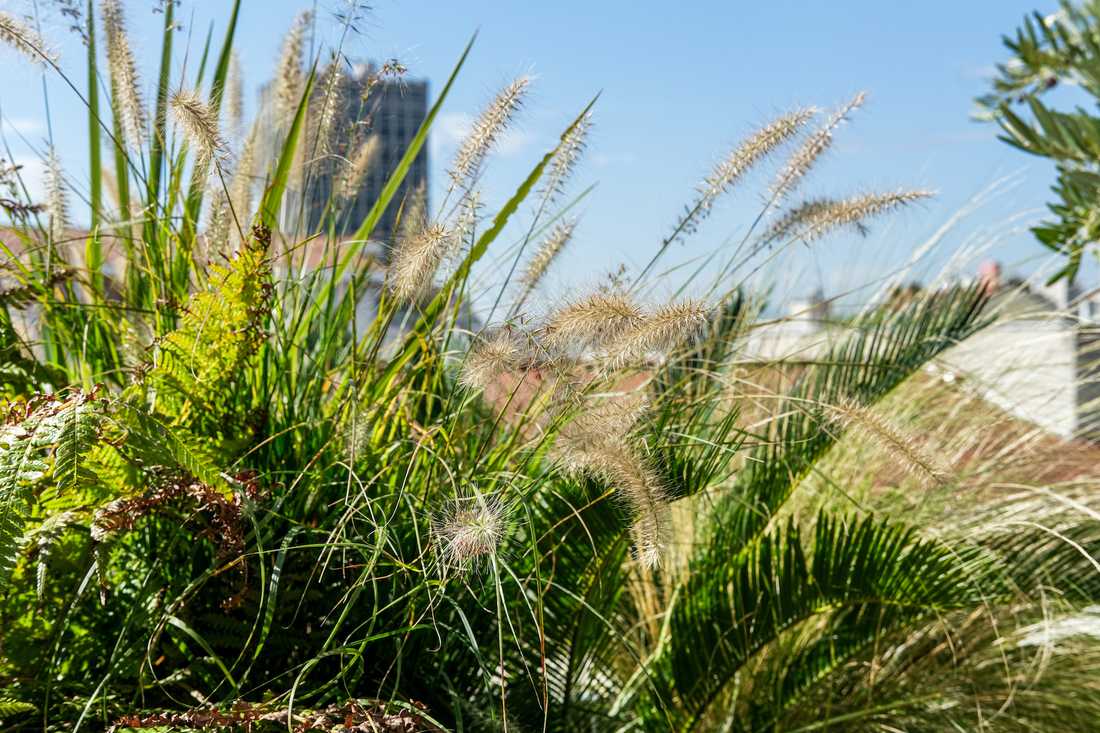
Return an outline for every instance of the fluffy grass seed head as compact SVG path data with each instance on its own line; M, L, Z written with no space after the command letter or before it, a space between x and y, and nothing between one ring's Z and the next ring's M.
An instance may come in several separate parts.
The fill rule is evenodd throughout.
M694 203L686 209L684 214L677 223L675 231L690 235L707 215L719 197L734 186L750 169L793 137L816 115L816 109L807 107L794 110L775 119L754 132L741 142L722 159L697 187L697 196Z
M33 63L41 65L48 63L56 63L58 59L57 55L48 46L44 38L28 25L20 20L10 12L0 11L0 41L25 57Z
M177 121L190 145L196 149L196 168L202 169L213 160L223 158L226 153L226 144L220 133L217 116L206 102L193 90L175 92L170 99L170 106Z
M549 347L562 350L581 349L602 344L615 339L622 333L639 325L644 320L644 311L628 294L616 292L596 292L564 306L551 315L543 328L544 342Z
M482 390L495 381L502 375L520 369L524 351L516 337L506 329L501 329L490 335L479 337L468 351L462 365L459 380L462 385L472 390Z
M355 199L358 194L359 187L366 175L374 165L380 152L381 144L379 136L371 134L361 141L355 148L350 158L345 165L343 172L339 179L338 197L346 201Z
M632 518L631 530L638 560L647 567L655 567L659 564L668 529L668 495L657 475L623 437L598 430L585 419L563 427L556 440L551 456L560 468L573 475L583 475L607 484L626 505Z
M829 420L842 427L860 433L891 455L899 464L923 483L946 487L951 481L951 471L926 451L915 438L881 415L851 399L845 399L827 406Z
M230 55L230 63L227 76L224 96L226 116L225 116L226 128L233 141L238 143L243 132L244 118L244 81L239 56L235 50Z
M479 495L465 499L459 499L433 524L441 552L443 565L446 570L467 570L496 552L507 528L507 518L504 505L498 498Z
M277 66L274 97L276 119L281 130L288 127L296 112L304 90L305 79L302 67L302 58L306 36L313 17L311 11L303 11L298 15L284 38L282 50Z
M69 218L68 199L61 164L54 148L50 146L47 156L46 175L45 185L46 189L46 209L49 231L52 242L56 244L64 240Z
M671 351L695 336L706 324L711 311L704 302L696 300L685 300L662 306L644 317L636 326L622 332L619 337L607 345L605 355L611 367L616 368L644 360L649 354Z
M470 131L458 149L449 174L455 186L467 187L477 176L484 160L506 130L526 97L531 81L530 77L525 75L518 77L497 94L474 122Z
M561 142L560 146L551 161L540 191L544 201L549 202L561 194L564 190L566 184L576 168L587 146L587 141L593 126L591 113L586 113L568 133Z
M861 91L831 115L822 127L807 137L803 143L791 156L781 170L771 187L773 201L779 201L791 193L821 157L832 145L836 129L846 120L851 113L863 105L867 94Z
M553 262L571 240L577 223L575 219L567 219L556 224L540 245L520 279L524 294L530 293L539 283Z
M103 0L101 8L106 45L106 52L110 77L113 103L118 106L127 143L135 149L140 148L146 138L147 118L141 93L137 67L126 30L124 14L119 0Z
M318 155L329 155L334 147L337 117L344 104L344 99L347 89L339 59L335 59L324 69L321 81L321 93L316 101L315 124L315 138Z
M935 195L933 191L917 189L882 193L863 194L840 200L824 198L808 200L790 209L780 216L764 234L765 241L793 238L808 242L821 238L835 229L846 226L853 226L862 235L867 234L866 220L889 213L900 208Z
M391 255L388 277L388 286L394 297L403 302L413 302L422 296L430 287L435 273L451 245L453 237L451 231L442 224L434 223L424 227L413 235L400 238Z

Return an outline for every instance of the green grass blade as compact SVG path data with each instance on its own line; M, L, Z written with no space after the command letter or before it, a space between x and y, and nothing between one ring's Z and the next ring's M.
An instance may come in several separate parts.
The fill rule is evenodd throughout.
M293 164L296 151L303 127L315 78L315 72L311 71L306 83L298 108L279 157L272 183L265 193L260 209L262 223L273 230L277 227L281 201L286 189Z

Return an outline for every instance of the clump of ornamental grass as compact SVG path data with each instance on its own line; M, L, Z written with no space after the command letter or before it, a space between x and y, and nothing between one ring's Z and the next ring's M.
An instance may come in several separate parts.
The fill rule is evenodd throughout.
M0 41L25 57L32 62L39 65L57 62L57 56L49 47L46 41L35 30L8 11L0 11Z
M399 302L412 302L420 298L429 291L434 275L453 241L453 233L444 224L432 223L420 228L414 233L401 237L392 251L387 280L389 289Z
M124 13L119 0L104 0L101 10L105 37L113 103L120 118L127 143L134 149L140 149L146 137L147 120L136 63L127 33Z
M509 126L515 114L522 105L532 80L525 75L517 78L500 91L474 122L470 131L460 146L456 154L449 173L452 183L458 187L467 187L476 179L486 157Z

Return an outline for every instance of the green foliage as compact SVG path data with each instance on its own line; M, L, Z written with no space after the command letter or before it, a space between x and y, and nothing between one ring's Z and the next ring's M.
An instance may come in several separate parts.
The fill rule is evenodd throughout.
M1005 133L1000 139L1024 151L1054 161L1059 177L1053 191L1058 199L1048 207L1056 218L1032 230L1043 246L1066 256L1066 264L1050 280L1075 279L1086 249L1100 237L1100 118L1081 107L1069 112L1051 108L1043 99L1062 85L1074 85L1095 100L1100 98L1100 2L1062 0L1059 12L1046 17L1037 13L1026 19L1013 37L1004 37L1004 44L1013 57L999 66L992 93L977 100L984 114L995 118ZM1013 105L1026 105L1024 113L1013 109Z
M682 285L715 296L709 304L632 311L627 292L662 290L660 281L612 282L602 293L634 319L671 318L673 325L646 331L654 354L627 364L574 343L553 347L547 326L528 314L481 329L470 316L488 264L521 222L518 252L571 206L559 184L543 189L593 108L589 103L490 217L478 208L474 180L456 181L422 222L401 186L472 49L467 45L425 123L349 242L336 229L347 201L326 200L320 231L298 231L322 161L342 171L354 150L302 153L356 138L360 122L322 141L323 84L313 84L318 58L287 62L302 84L267 145L275 157L242 174L244 145L205 169L164 118L174 35L165 31L149 150L132 150L115 134L116 211L105 208L99 171L91 178L92 228L83 246L40 257L41 230L30 216L17 227L25 248L8 254L20 288L0 298L0 376L7 399L0 437L0 716L16 728L324 729L584 730L1037 729L1054 720L1087 731L1100 706L1083 673L1096 660L1045 650L1044 671L1019 689L1034 626L1071 619L1100 599L1100 526L1091 496L990 499L993 480L968 495L956 521L919 521L875 498L851 500L868 468L830 462L851 438L828 414L832 404L872 407L915 382L921 369L986 324L982 291L954 287L869 311L846 324L842 339L761 399L763 375L746 372L746 343L758 323L744 287L758 263L737 255L714 282ZM422 299L399 302L388 284L403 248L374 248L371 238L408 245L426 224L442 231ZM224 97L240 3L235 5L220 51L208 37L194 79L217 111ZM99 108L117 134L124 122L95 97L88 134L98 154ZM121 81L97 68L95 20L89 12L90 83ZM485 384L469 375L493 328L499 354L480 354ZM400 210L396 232L377 231L389 206ZM373 78L361 115L386 86ZM232 180L267 181L262 197ZM825 473L829 497L806 496ZM122 271L103 265L112 250Z

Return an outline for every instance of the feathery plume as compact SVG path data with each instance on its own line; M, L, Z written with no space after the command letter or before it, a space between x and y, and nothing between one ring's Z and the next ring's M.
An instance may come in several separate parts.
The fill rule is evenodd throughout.
M406 196L401 209L398 226L399 230L399 237L411 237L424 228L428 220L427 203L427 192L425 186L423 181Z
M224 95L226 114L226 129L233 140L238 142L243 131L244 117L244 90L243 77L239 57L235 49L231 54Z
M717 197L726 191L742 177L751 167L792 137L817 113L814 108L801 108L780 117L758 130L727 155L704 180L698 189L701 207L708 210Z
M530 78L524 75L519 77L498 93L473 124L472 129L463 142L458 151L449 174L455 186L467 184L476 177L485 158L508 126L512 118L521 105L527 93L530 83Z
M771 189L774 201L778 201L793 191L820 158L832 146L834 132L842 122L846 121L849 115L863 104L867 94L861 91L831 116L822 127L808 137L789 159L774 182Z
M540 192L545 202L549 202L563 192L566 183L575 169L587 146L587 140L593 125L591 113L586 113L569 132L562 141L557 151L551 161Z
M393 251L389 269L388 284L391 291L398 300L409 302L416 300L429 288L433 277L451 244L452 234L447 228L439 224L430 224L411 237L405 237L399 240Z
M692 299L680 302L664 305L651 314L646 316L634 327L625 331L606 348L606 357L613 368L644 359L649 353L669 351L691 338L706 324L710 311L704 303Z
M480 337L470 348L462 364L459 380L460 384L472 390L483 390L502 375L518 369L524 352L514 335L504 328L487 337Z
M435 522L435 529L442 553L443 564L446 569L465 569L495 552L505 532L507 523L504 506L498 498L479 495L465 500L457 500L452 508L441 518Z
M380 138L376 135L370 135L358 145L346 167L344 174L339 178L338 197L346 201L353 200L357 196L359 187L363 179L374 164L380 151Z
M876 412L863 406L850 399L844 399L835 404L827 405L832 421L843 427L859 432L884 449L892 456L909 472L928 482L941 486L947 485L951 480L951 472L925 451L914 438Z
M638 326L643 321L643 311L628 295L620 293L604 293L596 292L565 306L552 315L544 327L545 343L552 348L565 349L588 346L615 338L625 331Z
M668 503L667 493L653 470L619 436L609 436L604 432L593 431L583 422L572 426L568 424L561 431L555 444L553 456L560 466L569 473L585 475L608 484L627 505L632 517L632 532L639 561L649 568L659 564L661 550L666 534Z
M315 136L318 155L329 155L332 151L335 122L338 110L342 108L346 87L340 65L338 60L333 60L324 70L321 82L321 93L315 102L319 107L316 113L316 121Z
M239 156L229 187L229 203L238 220L243 223L249 221L251 217L252 201L256 147L258 143L260 125L258 121L253 123L252 127ZM240 234L234 231L234 235Z
M219 130L217 117L206 102L194 91L181 91L173 94L170 100L170 106L189 143L196 148L197 154L195 163L196 169L204 169L213 159L225 156L226 145Z
M66 229L68 225L68 203L61 164L54 148L50 146L47 156L46 177L46 210L51 241L56 244L64 240Z
M570 219L558 223L546 237L530 261L519 281L523 288L520 303L533 291L547 271L552 263L572 238L576 225L576 219Z
M683 234L693 233L698 225L709 213L717 199L736 184L751 168L798 133L816 114L816 110L812 107L797 109L778 118L758 129L729 153L697 187L697 197L692 205L688 207L675 226L673 238Z
M854 226L861 235L866 234L867 228L863 222L867 219L884 214L923 199L933 196L934 192L926 190L913 190L873 194L864 194L840 200L830 199L812 199L792 208L775 221L764 235L764 241L789 238L796 238L809 242L824 236L834 229L845 226Z
M304 90L304 75L302 67L302 55L307 31L312 19L312 11L303 11L298 15L284 39L281 56L278 63L274 94L276 119L280 128L288 127L297 110Z
M118 106L127 143L134 148L139 148L145 140L147 125L147 118L141 94L137 67L126 31L124 14L119 0L103 0L101 8L105 37L113 103Z
M0 11L0 40L35 64L43 65L48 62L57 63L57 55L49 49L46 41L37 32L10 13L5 11Z

